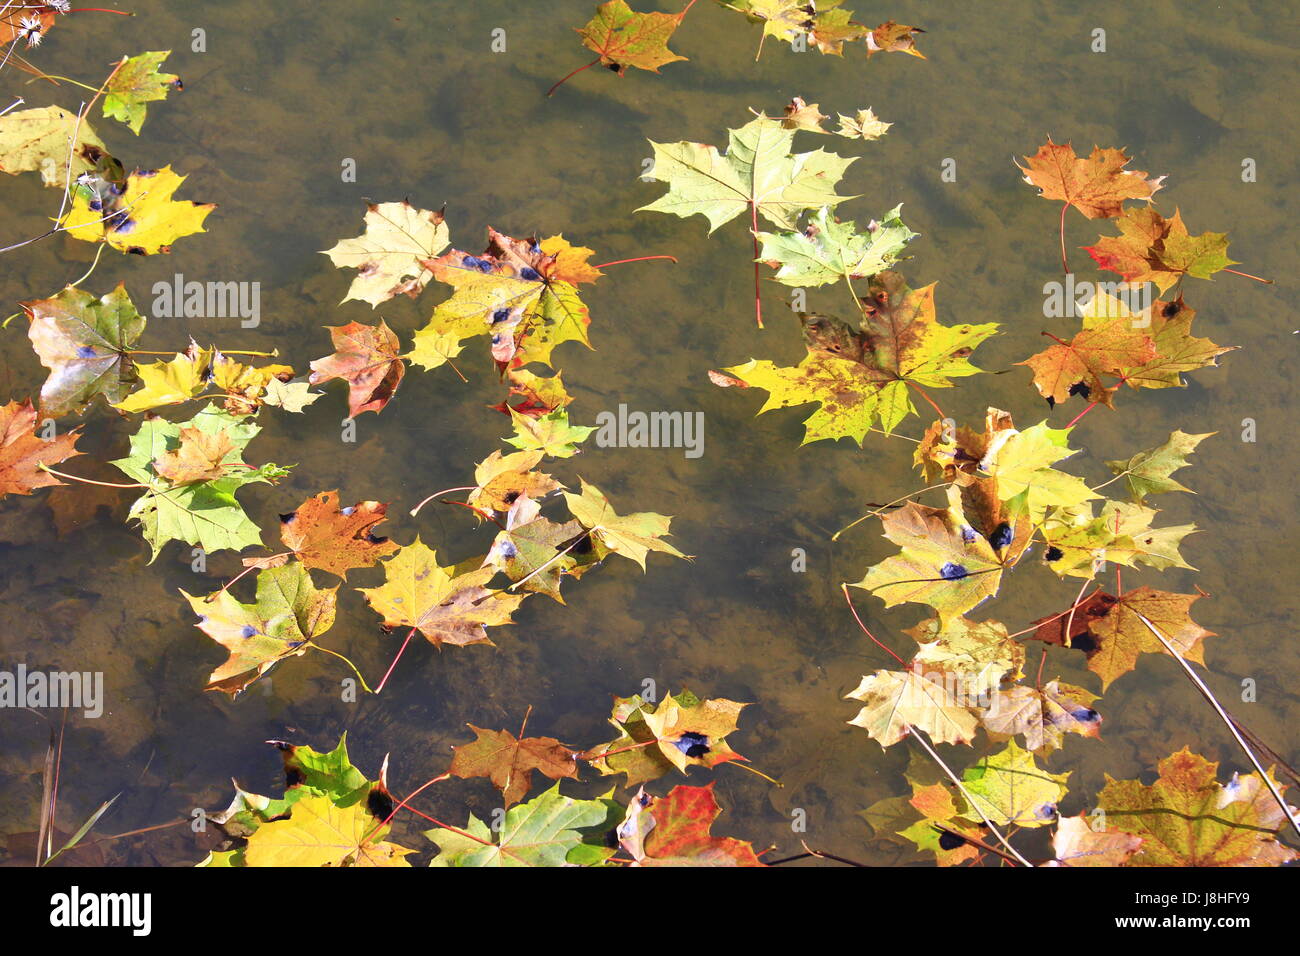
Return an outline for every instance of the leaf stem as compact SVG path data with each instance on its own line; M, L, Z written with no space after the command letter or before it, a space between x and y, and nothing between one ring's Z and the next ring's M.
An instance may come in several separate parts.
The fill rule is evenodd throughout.
M449 488L432 494L425 498L414 508L408 513L412 516L416 516L424 505L444 494L457 491L475 491L477 486L461 486L459 487Z
M393 672L397 664L417 630L417 627L412 627L406 636L404 641L374 693L377 695L381 693L389 678Z
M887 509L929 491L950 486L954 482L948 481L926 487L895 499L862 516L844 527L830 537L832 542L838 540L842 534L864 521L872 517L878 516Z
M1250 279L1265 284L1274 284L1274 280L1262 278L1254 275L1229 268L1226 268L1221 271L1223 271Z
M663 259L670 260L676 265L678 261L673 255L652 255L616 260L598 264L592 267L598 269L620 264L652 260Z
M853 616L864 633L879 647L891 656L904 668L909 665L895 652L876 638L867 628L859 616L849 594L847 583L841 583L841 588Z
M313 642L309 642L311 647L326 653L343 661L348 665L357 677L361 684L363 690L369 693L376 693L368 685L360 672L356 666L349 658L342 654L320 645Z
M555 83L546 93L546 97L551 97L559 87L572 77L585 70L600 63L602 58L599 56L593 60L586 64L575 69Z
M1060 250L1062 265L1064 274L1068 276L1071 272L1068 264L1066 250L1064 233L1066 212L1068 211L1069 203L1063 203L1060 218L1059 228Z
M759 259L760 254L758 236L757 207L751 199L750 204L754 260L753 264L754 274L754 288L756 319L758 329L764 329L761 310L760 266Z
M125 489L136 488L149 488L149 485L141 483L110 483L77 476L58 471L42 463L38 463L37 468L59 477L87 484L113 488L121 488Z

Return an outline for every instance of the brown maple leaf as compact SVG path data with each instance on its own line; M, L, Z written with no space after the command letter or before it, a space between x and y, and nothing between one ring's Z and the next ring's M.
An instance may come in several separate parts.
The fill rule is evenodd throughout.
M372 566L398 549L398 545L384 537L376 537L372 529L386 518L387 503L364 501L340 509L338 491L320 492L308 499L293 512L281 516L281 539L308 568L324 570L343 579L350 569ZM244 563L266 567L266 559L252 558Z
M226 431L209 433L195 427L182 427L179 434L179 448L165 452L154 461L154 471L176 485L199 481L209 481L220 477L226 472L222 460L236 448Z
M1047 142L1032 156L1026 156L1027 167L1016 164L1024 174L1024 181L1039 188L1041 198L1063 201L1060 223L1061 262L1066 273L1070 272L1065 252L1064 228L1065 212L1072 206L1091 219L1116 217L1121 213L1124 201L1130 199L1150 201L1152 196L1161 186L1164 176L1148 179L1145 172L1125 168L1131 160L1121 149L1095 147L1088 158L1077 157L1070 143L1054 144L1049 136Z
M397 337L381 319L378 326L369 326L356 322L337 327L329 327L335 351L332 355L311 362L310 384L318 384L341 377L349 383L349 417L353 418L366 411L380 412L393 397L404 375L405 366L397 352L399 345Z
M0 497L12 494L31 494L33 489L64 484L59 479L42 469L41 465L55 464L83 453L73 448L80 434L77 428L47 440L36 434L38 415L30 400L21 403L14 401L0 407Z
M516 737L507 730L493 731L468 724L478 737L474 742L453 748L454 756L448 772L460 778L488 777L496 788L502 792L506 807L524 798L530 787L532 770L537 770L550 779L577 778L578 773L573 751L552 737Z

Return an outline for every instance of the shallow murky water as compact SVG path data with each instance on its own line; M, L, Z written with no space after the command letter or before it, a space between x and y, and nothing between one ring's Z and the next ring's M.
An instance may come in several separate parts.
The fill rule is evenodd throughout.
M1042 318L1042 283L1058 278L1057 205L1038 200L1011 163L1045 139L1127 147L1137 168L1169 175L1159 208L1180 208L1192 231L1229 231L1243 270L1280 280L1272 287L1231 276L1186 284L1201 336L1241 347L1182 389L1124 394L1080 423L1070 468L1095 483L1110 474L1102 463L1159 443L1173 430L1216 432L1179 477L1200 494L1157 498L1168 524L1197 523L1183 553L1200 572L1125 572L1125 584L1210 591L1195 616L1220 635L1207 643L1208 683L1279 754L1295 756L1300 722L1292 513L1298 456L1293 438L1296 184L1294 6L1279 0L1232 10L1204 2L1111 3L856 4L862 19L921 23L927 61L899 55L826 57L770 42L755 64L758 29L710 3L697 4L672 45L691 61L623 78L590 69L546 100L546 87L587 58L571 29L590 16L591 0L300 4L138 2L135 17L70 16L34 58L48 70L94 81L120 52L170 48L187 91L151 109L140 138L103 119L95 127L127 165L171 165L188 177L183 196L220 203L204 235L179 241L170 257L106 257L86 287L100 294L122 279L142 307L155 280L260 281L263 319L255 331L225 319L152 321L142 348L179 348L189 335L232 348L276 349L298 369L330 351L324 326L383 317L405 341L445 293L436 283L416 302L338 305L350 278L317 252L359 232L364 198L446 208L455 246L476 250L490 225L514 235L558 233L597 250L596 262L663 253L681 260L620 265L587 292L594 353L570 343L556 353L581 423L610 408L705 412L704 456L688 461L679 450L593 448L550 471L576 487L578 474L601 486L620 509L673 513L675 542L695 563L651 557L648 575L620 559L567 588L569 607L535 597L490 647L437 650L415 641L381 699L339 703L340 663L320 654L292 660L236 702L200 689L223 652L199 632L177 588L205 594L235 572L238 558L222 552L199 577L174 543L152 566L138 532L122 524L129 498L108 496L94 515L72 511L85 488L0 502L0 663L105 672L109 714L68 720L58 824L71 830L105 798L124 792L99 832L118 833L226 805L232 775L249 789L278 792L279 763L266 738L330 745L347 729L354 761L371 774L390 751L392 789L402 794L442 769L465 724L516 728L531 703L530 729L585 747L606 739L609 701L653 678L660 688L751 701L732 743L783 788L731 766L712 774L726 811L718 830L797 853L790 812L806 809L810 845L872 864L918 864L921 857L870 837L856 811L904 789L905 744L886 752L847 721L856 708L842 696L887 659L857 631L837 587L892 551L871 523L831 545L829 535L866 509L919 487L908 441L804 446L798 410L753 417L762 397L712 387L704 372L755 357L797 361L800 337L777 285L765 290L769 329L754 329L748 235L738 221L707 237L704 221L633 212L664 189L638 180L650 140L720 142L756 108L776 113L795 94L833 114L870 106L894 127L879 143L803 142L854 155L840 216L865 221L899 203L919 238L904 269L914 287L936 280L940 321L1003 323L974 360L992 371L936 396L951 416L976 423L995 404L1028 425L1048 414L1019 362L1069 322ZM460 364L470 380L413 369L384 414L362 416L355 445L338 440L345 392L337 383L303 416L267 415L248 460L297 464L279 487L249 486L240 498L273 543L277 516L320 489L393 503L387 532L403 543L418 533L446 559L482 554L490 539L461 508L404 513L429 491L463 484L508 431L494 375L473 344ZM1245 770L1229 736L1171 660L1146 659L1102 698L1103 740L1071 740L1048 766L1073 771L1066 813L1090 807L1105 774L1132 778L1183 745ZM47 726L28 712L4 712L0 763L0 831L36 829ZM90 246L60 237L6 256L0 295L8 303L52 294L88 267ZM368 676L383 673L402 635L384 636L355 588L381 579L376 570L352 574L326 645L349 654ZM1075 589L1030 560L1006 579L1000 599L979 610L1017 629L1070 603ZM186 827L99 845L111 863L179 865L204 856ZM98 461L119 456L135 426L95 410L71 471L116 480ZM4 398L35 394L43 375L17 319L0 336ZM51 195L25 177L6 181L5 241L42 231ZM447 821L491 812L495 793L479 781L437 789L424 807ZM858 603L872 632L903 649L920 607L884 608L863 594ZM4 71L3 93L76 108L80 95ZM1085 269L1083 245L1111 229L1069 214L1073 266ZM1046 673L1099 690L1074 656L1052 653ZM811 292L811 307L842 311L841 289ZM963 767L987 750L984 738L948 758ZM1258 681L1258 703L1239 703L1242 679ZM1108 53L1089 52L1093 28L1107 29ZM189 52L193 28L207 30L207 53ZM401 825L401 842L427 847L413 823ZM1257 161L1258 183L1241 182L1244 157ZM807 550L807 572L791 571L792 548ZM343 159L356 160L357 183L340 182ZM493 28L506 29L506 52L490 52ZM1257 422L1257 442L1240 441L1244 418ZM957 182L940 181L943 160L956 160ZM1057 426L1077 415L1078 405L1050 413ZM598 793L608 782L592 779L572 791Z

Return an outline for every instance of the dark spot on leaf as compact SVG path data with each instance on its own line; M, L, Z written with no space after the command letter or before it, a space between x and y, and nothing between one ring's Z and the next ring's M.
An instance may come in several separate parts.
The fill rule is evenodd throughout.
M94 358L96 354L93 348L89 346L81 345L83 346L78 346L76 352L78 357L85 359Z
M530 267L523 267L519 274L521 278L527 281L541 281L541 277L540 274Z
M964 566L951 562L944 564L940 571L941 578L945 580L959 580L965 578L969 573Z
M1177 315L1181 310L1181 301L1175 301L1166 304L1161 313L1164 318L1168 319Z
M988 537L991 546L996 550L1000 550L1010 545L1013 539L1013 534L1010 525L1006 522L1001 522Z
M687 732L682 734L680 738L672 743L687 757L698 758L710 753L707 736L693 732Z
M1086 383L1078 382L1070 387L1069 394L1082 396L1086 401L1090 396L1091 389Z
M941 849L948 851L954 850L966 844L967 841L960 836L947 830L940 830L938 843Z
M257 633L256 629L250 625L245 625L240 632L240 636L245 639L252 637Z
M1059 548L1055 546L1050 546L1047 551L1045 557L1048 562L1053 562L1059 560L1064 556L1064 552Z
M386 819L393 813L394 803L391 797L386 791L379 789L372 789L367 798L367 809L371 815L381 821Z
M286 524L292 522L296 517L296 512L293 512L285 514L280 514L279 518L282 524Z
M286 767L285 772L286 788L291 788L299 785L306 779L301 771L293 767Z
M1072 649L1076 649L1087 653L1091 653L1098 649L1099 644L1093 635L1086 631L1071 638L1069 645Z

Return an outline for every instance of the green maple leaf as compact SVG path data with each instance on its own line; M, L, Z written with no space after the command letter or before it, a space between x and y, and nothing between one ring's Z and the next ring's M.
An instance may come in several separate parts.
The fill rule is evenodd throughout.
M1083 480L1053 468L1054 464L1077 453L1068 447L1070 428L1054 429L1043 422L1020 431L1010 428L998 432L979 466L981 472L996 480L997 496L1009 506L1011 513L1028 515L1035 521L1040 520L1049 506L1072 507L1100 496L1090 490Z
M161 72L159 68L172 51L153 51L128 58L114 73L105 87L103 109L104 116L124 122L137 136L146 117L148 102L164 100L170 91L183 89L179 75Z
M498 534L483 563L502 571L514 582L527 580L520 586L522 590L547 594L560 603L565 603L560 592L562 575L580 573L579 562L584 556L574 554L576 539L585 536L585 528L576 520L559 524L542 517L537 517L518 525L511 524Z
M1106 461L1107 465L1118 478L1124 478L1132 501L1140 504L1147 495L1190 490L1170 477L1172 473L1188 465L1187 456L1193 452L1200 442L1217 433L1190 434L1175 430L1163 444L1133 455L1128 461L1118 460Z
M963 773L963 784L970 798L994 825L1027 828L1047 826L1056 818L1058 805L1067 793L1066 782L1071 773L1052 774L1038 767L1032 752L1021 748L1011 740L1004 751L984 758Z
M537 797L507 810L499 828L492 828L472 814L462 832L441 828L427 830L424 835L439 847L439 852L429 865L437 867L552 867L565 865L569 853L583 854L585 831L606 821L609 811L603 800L580 800L562 795L557 784Z
M918 387L952 386L952 379L980 372L967 358L976 346L995 333L998 324L943 326L935 319L934 284L912 291L897 272L887 271L872 277L859 331L830 316L803 317L808 354L798 366L784 368L766 360L755 360L710 375L716 385L758 387L770 393L759 414L773 409L811 403L822 406L805 420L805 442L849 437L861 445L876 420L887 435L908 415L916 412L908 392L908 382Z
M283 566L259 571L257 579L257 601L253 604L242 604L225 588L201 598L181 591L201 620L197 626L229 652L229 659L210 674L207 689L237 695L285 658L305 654L312 642L334 624L337 588L316 589L304 564L292 562Z
M876 275L894 263L908 242L918 235L907 227L899 217L900 203L866 234L859 234L853 221L838 222L828 207L821 207L810 219L808 226L803 231L776 233L758 232L757 237L763 243L758 260L777 268L775 279L788 286L819 286L842 279L847 280Z
M71 285L53 297L20 303L30 319L29 336L40 361L51 372L41 390L42 412L55 417L82 411L96 396L103 395L110 404L122 400L137 380L130 353L145 328L146 319L134 306L122 283L100 299Z
M1172 567L1193 568L1183 560L1178 548L1183 538L1197 530L1195 524L1152 529L1151 524L1158 512L1142 505L1106 500L1099 515L1093 516L1092 506L1054 509L1042 524L1042 536L1055 555L1048 564L1057 574L1089 578L1097 574L1101 562L1112 561L1129 567L1142 564L1162 570Z
M790 155L795 130L786 130L778 120L760 116L739 129L728 130L729 144L725 156L714 147L688 141L666 144L651 142L654 152L653 178L669 184L668 193L637 211L659 211L685 218L698 214L707 217L711 231L751 209L781 229L795 229L799 211L834 205L850 197L838 196L833 190L852 160L822 150Z
M144 422L130 441L130 455L111 463L148 488L132 505L128 517L139 522L152 551L151 562L156 559L163 545L170 540L180 540L210 552L223 549L238 550L261 543L260 530L246 515L234 494L249 483L274 483L286 474L288 470L272 463L254 469L243 464L242 451L261 428L209 405L187 422L173 423L157 417ZM219 462L229 468L221 477L211 480L175 484L158 474L154 463L162 456L179 448L181 429L194 428L208 435L225 434L233 447Z
M515 428L514 436L504 439L505 442L523 451L538 451L550 457L567 458L579 453L578 445L597 429L593 426L570 426L567 409L560 408L539 416L523 415L511 408L509 412Z
M642 512L619 516L599 488L581 479L581 494L563 493L571 513L590 533L591 537L608 551L622 555L636 562L645 570L645 559L650 551L657 551L679 558L690 559L674 547L661 539L668 535L671 518L656 513Z

